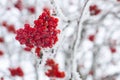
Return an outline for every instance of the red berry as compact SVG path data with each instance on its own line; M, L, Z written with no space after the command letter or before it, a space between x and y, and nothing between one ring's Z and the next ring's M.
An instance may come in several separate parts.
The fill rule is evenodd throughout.
M2 24L2 26L7 27L7 25L8 25L6 21L3 21Z
M33 14L36 12L35 7L34 6L30 6L29 8L28 6L28 11Z
M116 51L116 48L114 47L110 47L110 51L113 53L117 52Z
M13 32L14 34L16 32L15 27L14 25L8 25L8 27L7 28L9 32Z
M120 0L116 0L119 2L120 2Z
M4 21L2 22L2 26L3 26L10 32L16 33L14 32L16 32L15 27L13 24L9 25L8 25L6 21Z
M27 51L31 51L32 48L29 47L25 47L24 50Z
M4 54L2 50L0 50L0 56L2 56Z
M89 73L89 75L93 75L95 73L91 70Z
M0 43L3 43L4 42L4 38L2 37L0 37Z
M22 77L23 75L24 77L24 74L21 68L19 67L17 68L16 69L17 75Z
M0 80L4 80L3 76L2 78L1 76Z
M36 55L39 57L40 57L40 50L41 50L38 46L35 50Z
M23 8L22 0L17 0L17 1L14 6L18 9L20 10L24 9Z
M95 35L90 35L88 38L89 40L93 42L95 39Z

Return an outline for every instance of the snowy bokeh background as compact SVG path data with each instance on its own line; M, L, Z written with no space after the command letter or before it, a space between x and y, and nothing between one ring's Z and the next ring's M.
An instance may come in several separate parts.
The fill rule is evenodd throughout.
M4 27L3 23L7 21L7 24L11 26L12 25L15 29L16 30L23 27L25 23L29 23L32 27L33 21L38 18L38 17L42 12L44 7L45 8L46 7L50 9L52 15L58 18L59 18L59 22L58 27L61 31L61 32L58 43L54 46L59 45L59 47L54 58L57 63L59 64L60 70L61 70L65 71L66 75L67 76L63 79L56 79L59 80L68 80L68 79L70 75L70 66L72 66L70 61L72 52L71 46L72 46L76 38L75 37L78 27L77 21L81 14L86 0L55 0L56 4L59 8L61 12L55 13L56 9L50 2L50 0L20 0L23 3L19 3L20 7L16 7L15 5L19 0L0 0L0 38L4 39L3 43L0 39L0 51L0 80L3 76L4 80L49 80L49 78L44 74L44 70L42 71L38 66L38 60L34 53L34 49L32 52L24 50L25 45L20 45L18 41L14 39L16 35L13 28L8 28ZM90 0L86 6L84 14L82 18L82 26L81 37L78 48L77 49L75 59L76 57L77 65L77 71L81 74L81 78L84 80L120 80L120 1L114 0ZM22 69L24 73L24 77L18 77L20 76L13 77L10 73L9 68L14 67L18 67L19 65ZM90 5L95 5L99 6L97 7L101 10L100 14L91 16L90 13L89 9ZM93 36L94 40L91 40L90 36Z

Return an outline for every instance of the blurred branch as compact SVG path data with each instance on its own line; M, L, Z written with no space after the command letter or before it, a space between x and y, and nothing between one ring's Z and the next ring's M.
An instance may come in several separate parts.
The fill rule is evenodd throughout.
M100 19L94 20L88 19L83 22L84 26L86 24L92 24L90 25L97 24L98 24L102 22L103 20L104 22L104 20L108 15L112 14L115 18L120 19L120 15L119 17L118 14L119 10L116 14L116 12L109 11L107 12L102 15L100 15L102 16L98 18Z
M116 72L116 73L109 75L102 77L102 80L110 80L115 78L115 77L120 75L120 72Z
M78 80L78 76L80 79L80 75L77 71L77 66L75 57L77 54L76 55L77 51L77 48L81 38L81 34L83 33L81 33L83 28L82 24L82 20L84 12L85 12L87 4L89 1L90 0L86 0L84 6L83 6L81 14L77 22L78 28L76 32L76 38L74 42L73 46L72 50L73 48L73 52L71 53L72 55L71 59L72 61L72 70L71 68L72 72L72 77L73 75L72 80L76 79L75 78L75 76L76 76Z

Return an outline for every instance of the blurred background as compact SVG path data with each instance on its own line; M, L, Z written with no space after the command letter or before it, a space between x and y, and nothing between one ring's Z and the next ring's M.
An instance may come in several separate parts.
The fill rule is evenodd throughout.
M53 79L46 76L45 74L45 70L38 67L39 60L34 53L34 49L31 51L25 49L25 45L20 45L20 43L16 40L15 39L16 34L16 30L20 28L23 28L25 23L29 23L32 27L34 24L34 20L38 18L41 13L42 13L44 8L49 8L50 11L52 16L57 17L59 20L58 29L62 30L61 31L58 42L57 43L52 49L46 49L50 52L45 52L51 54L51 56L59 65L59 67L60 71L64 71L65 73L65 78L56 78L56 80L72 80L70 79L71 71L71 66L73 66L71 63L71 59L74 58L76 63L76 70L80 76L81 80L120 80L120 0L0 0L0 80L53 80ZM19 76L15 76L11 73L11 69L13 69L14 68L18 68L18 72ZM78 42L77 46L74 52L73 49L76 38ZM52 54L51 50L55 50L55 54ZM73 58L73 51L75 56ZM78 30L80 26L80 31L78 31ZM79 34L78 36L76 35ZM75 79L78 80L80 79Z

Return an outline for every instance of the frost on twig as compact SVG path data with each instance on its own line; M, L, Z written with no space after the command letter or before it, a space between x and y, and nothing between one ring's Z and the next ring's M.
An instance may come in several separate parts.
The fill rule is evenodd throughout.
M60 17L63 21L68 22L68 18L64 15L62 11L56 2L56 0L50 0L50 2L55 10L56 13L59 17L60 15Z

